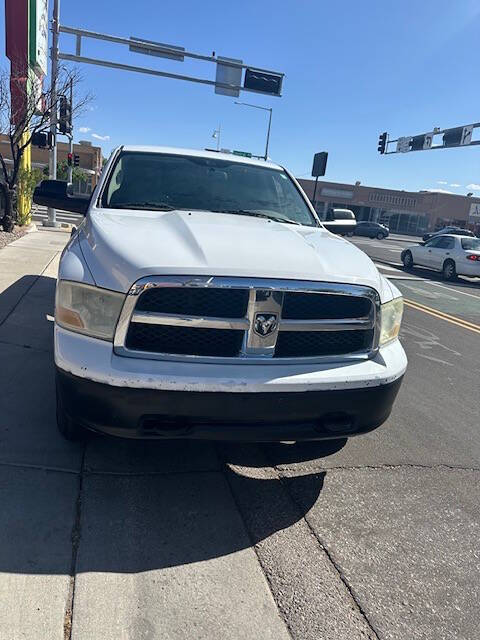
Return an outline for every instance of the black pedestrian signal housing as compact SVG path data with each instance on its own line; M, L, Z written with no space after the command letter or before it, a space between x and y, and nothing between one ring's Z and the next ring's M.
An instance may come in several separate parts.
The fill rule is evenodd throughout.
M76 153L73 157L74 161L74 166L77 167L80 165L80 156L77 154Z
M32 134L31 139L31 144L34 146L41 148L45 148L50 145L49 144L49 134L45 133L37 132Z
M386 150L387 142L387 132L383 132L379 137L378 144L378 151L380 154L384 154Z

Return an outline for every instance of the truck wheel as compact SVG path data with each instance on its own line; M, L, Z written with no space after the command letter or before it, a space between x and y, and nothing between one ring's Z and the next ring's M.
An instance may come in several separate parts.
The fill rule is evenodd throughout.
M68 416L63 406L58 388L56 389L56 412L57 428L64 438L70 441L85 441L87 434L86 430Z
M352 237L354 234L354 232L352 231L348 231L346 235L349 237Z
M444 263L442 271L443 273L443 278L450 281L455 279L457 274L456 273L456 269L455 262L452 260L446 260Z
M406 269L411 269L413 266L413 259L412 255L410 251L406 251L402 259L404 265Z
M381 240L384 239L385 235L383 232L378 232L376 236L377 238L377 239Z

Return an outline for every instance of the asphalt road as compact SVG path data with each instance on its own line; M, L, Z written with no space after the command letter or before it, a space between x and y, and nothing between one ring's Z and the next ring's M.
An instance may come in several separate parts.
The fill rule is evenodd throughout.
M226 445L190 442L141 443L94 437L85 446L66 443L56 434L52 361L52 322L55 263L48 256L61 249L58 234L43 232L48 240L33 253L36 271L12 284L0 296L0 505L0 638L116 639L284 639L478 640L480 624L480 447L479 412L480 342L474 319L480 310L480 296L472 284L449 284L447 291L428 280L394 280L404 293L441 312L456 297L459 304L447 312L468 322L471 327L407 305L401 337L409 358L409 369L390 419L379 429L366 436L331 444ZM404 278L403 272L389 271L389 277Z

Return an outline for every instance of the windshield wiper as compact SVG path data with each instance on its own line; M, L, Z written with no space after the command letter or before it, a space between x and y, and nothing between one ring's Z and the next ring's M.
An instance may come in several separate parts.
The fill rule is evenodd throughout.
M297 225L299 225L302 223L288 219L264 213L258 211L239 209L218 209L211 211L217 212L235 214L261 218L268 219L278 222Z
M176 208L164 203L146 201L144 202L131 202L123 203L115 205L110 208L127 209L152 209L160 211L172 211Z

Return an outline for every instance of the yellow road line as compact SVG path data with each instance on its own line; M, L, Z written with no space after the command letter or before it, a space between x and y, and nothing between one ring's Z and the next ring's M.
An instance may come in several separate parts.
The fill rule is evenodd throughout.
M480 325L475 324L457 317L445 313L412 300L404 299L405 305L451 323L474 332L480 334Z

